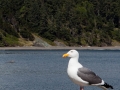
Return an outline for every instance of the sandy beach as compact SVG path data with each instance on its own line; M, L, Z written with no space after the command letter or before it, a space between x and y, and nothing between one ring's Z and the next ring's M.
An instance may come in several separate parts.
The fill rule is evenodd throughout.
M29 46L31 47L26 46L24 47L0 47L0 50L67 50L71 49L84 50L120 50L120 46L116 46L104 47L92 47L88 46L82 47L67 47L69 46L63 47L56 46L44 47L39 47Z

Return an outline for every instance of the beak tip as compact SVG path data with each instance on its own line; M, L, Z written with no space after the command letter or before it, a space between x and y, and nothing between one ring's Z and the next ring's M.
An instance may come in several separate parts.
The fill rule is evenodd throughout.
M68 57L68 54L63 54L62 58L63 57L64 58Z
M62 57L63 58L65 58L64 54Z

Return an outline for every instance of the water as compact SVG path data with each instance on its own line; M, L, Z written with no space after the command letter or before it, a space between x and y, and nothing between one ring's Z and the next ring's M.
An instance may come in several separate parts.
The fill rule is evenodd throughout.
M62 58L62 54L66 53L68 51L66 50L26 50L28 51L23 50L3 51L1 49L0 54L0 90L79 90L79 86L73 83L68 77L66 71L67 66L69 58ZM114 88L114 90L120 90L119 85L120 87L120 51L118 50L79 50L80 55L80 59L79 60L84 66L89 68L92 70L107 82L113 86ZM85 90L102 90L97 87L93 87L89 86L90 87L86 87Z

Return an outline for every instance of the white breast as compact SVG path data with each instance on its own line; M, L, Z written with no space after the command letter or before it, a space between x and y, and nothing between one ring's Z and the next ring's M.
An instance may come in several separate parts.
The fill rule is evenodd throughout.
M70 60L68 66L67 71L68 75L73 82L81 86L85 86L88 85L88 82L85 81L80 78L77 74L78 68L81 68L82 66L80 63L72 62L72 60Z

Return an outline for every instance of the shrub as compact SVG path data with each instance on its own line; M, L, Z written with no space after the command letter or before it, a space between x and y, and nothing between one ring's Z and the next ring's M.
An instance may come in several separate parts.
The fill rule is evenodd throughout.
M29 32L26 30L21 30L20 33L20 35L24 38L29 40L32 41L34 40L34 36Z

